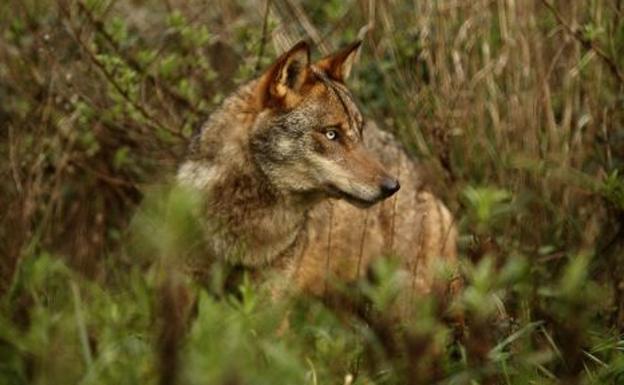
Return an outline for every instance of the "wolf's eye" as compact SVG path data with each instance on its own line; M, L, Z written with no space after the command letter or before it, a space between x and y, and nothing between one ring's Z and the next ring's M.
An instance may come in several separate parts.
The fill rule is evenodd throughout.
M330 130L326 131L325 135L328 140L332 140L332 141L337 139L338 138L338 134L336 130Z

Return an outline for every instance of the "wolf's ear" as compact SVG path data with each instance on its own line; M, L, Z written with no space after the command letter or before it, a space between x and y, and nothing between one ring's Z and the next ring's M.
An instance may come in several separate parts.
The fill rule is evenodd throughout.
M286 99L290 96L297 96L306 78L310 61L310 49L308 43L304 41L300 41L288 51L281 55L267 71L264 75L260 82L259 90L261 99L261 105L266 106L267 102L273 100L282 101L287 103Z
M352 66L357 59L358 58L362 42L360 39L341 50L322 59L316 63L316 66L320 68L326 72L328 76L337 81L344 82L349 77Z

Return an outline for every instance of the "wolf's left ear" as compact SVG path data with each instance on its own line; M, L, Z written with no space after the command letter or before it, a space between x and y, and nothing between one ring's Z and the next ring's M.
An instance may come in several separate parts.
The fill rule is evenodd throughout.
M308 43L304 41L300 41L288 51L281 55L267 71L263 76L260 84L261 104L266 105L268 101L275 100L287 103L291 96L296 96L304 83L306 78L310 61L310 49Z
M337 81L344 82L350 75L352 66L358 58L361 48L362 41L358 40L341 50L322 59L316 63L316 66L320 68L326 72L328 76Z

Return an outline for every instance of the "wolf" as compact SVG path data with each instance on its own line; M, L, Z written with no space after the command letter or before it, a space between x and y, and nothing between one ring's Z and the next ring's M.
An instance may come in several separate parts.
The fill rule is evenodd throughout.
M332 282L354 283L365 277L372 265L380 258L396 258L404 277L402 291L405 297L429 294L440 284L435 271L439 261L451 266L457 266L457 233L452 215L442 202L427 189L416 162L410 159L395 138L371 123L367 123L346 83L361 46L360 41L315 62L310 60L310 46L305 42L300 42L284 53L259 77L243 85L231 95L212 113L190 145L188 156L178 169L177 182L200 193L203 201L201 216L206 218L206 252L188 264L195 273L207 270L211 261L220 261L252 271L277 273L286 289L321 296L331 290ZM449 293L457 290L457 278L450 276L441 284Z

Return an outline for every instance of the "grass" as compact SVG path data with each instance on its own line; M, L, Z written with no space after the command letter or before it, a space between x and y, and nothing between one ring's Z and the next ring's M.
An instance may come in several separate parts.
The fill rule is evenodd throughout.
M0 384L119 383L318 384L618 384L624 382L624 81L624 4L617 0L575 2L538 0L420 1L262 1L202 2L190 0L136 2L97 0L71 2L1 0L0 13L0 176ZM317 57L356 38L368 24L362 56L350 85L368 116L399 137L409 152L425 166L432 188L444 199L458 220L465 290L453 305L464 310L469 328L462 343L453 343L452 330L441 319L446 307L431 298L421 299L420 312L397 337L383 317L337 311L330 305L306 297L272 302L265 286L246 281L226 292L218 281L225 266L214 270L214 285L200 286L184 274L166 274L185 256L197 228L193 214L194 197L168 187L193 131L227 94L271 62L277 53L303 37L315 43ZM384 298L393 295L394 269L377 265L380 285L363 288L373 305L370 314L383 314ZM189 309L179 306L182 286L192 287L199 303L185 334L175 334Z

